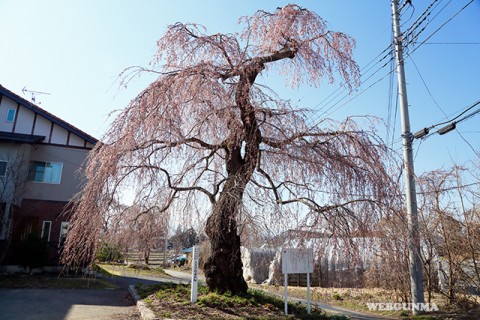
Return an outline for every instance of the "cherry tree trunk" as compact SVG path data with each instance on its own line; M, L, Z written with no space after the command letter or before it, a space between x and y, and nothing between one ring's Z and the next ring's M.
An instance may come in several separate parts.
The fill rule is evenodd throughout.
M237 225L236 218L238 210L241 205L245 188L251 178L257 164L261 137L254 109L251 105L249 100L251 87L256 77L263 68L263 64L255 63L246 66L237 84L235 100L240 112L243 128L245 148L242 156L242 143L237 142L235 135L239 133L232 132L231 143L226 149L226 168L228 176L219 198L213 205L213 211L206 224L206 231L211 243L211 255L205 263L204 268L207 285L210 290L217 290L221 292L229 291L235 294L247 292L248 287L243 277L243 265L241 260L240 243L240 237L237 233Z
M237 233L236 213L242 198L245 185L238 176L228 179L222 192L214 206L213 211L206 224L206 232L210 240L211 246L211 255L205 263L204 268L207 286L212 290L217 290L221 292L229 291L235 294L246 292L248 288L247 284L243 277L243 265L241 260L240 243L240 237Z

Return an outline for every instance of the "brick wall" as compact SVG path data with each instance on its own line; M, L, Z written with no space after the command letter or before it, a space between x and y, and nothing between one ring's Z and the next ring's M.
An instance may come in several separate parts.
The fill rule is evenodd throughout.
M60 254L59 250L60 232L62 222L68 222L69 218L68 207L68 202L60 201L35 200L31 199L24 199L19 207L13 216L12 233L12 242L11 249L15 248L15 243L25 239L26 234L32 233L38 236L42 236L42 227L45 221L51 221L50 234L48 244L48 265L58 265ZM12 257L16 254L12 253L8 255Z

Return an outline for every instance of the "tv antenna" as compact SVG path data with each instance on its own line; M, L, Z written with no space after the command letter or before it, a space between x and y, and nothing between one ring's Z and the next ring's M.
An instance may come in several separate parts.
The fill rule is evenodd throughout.
M26 93L30 93L31 95L31 102L34 103L36 102L36 95L51 95L50 93L37 91L29 90L25 86L22 90L22 92L25 96ZM38 104L41 104L41 102L38 102Z

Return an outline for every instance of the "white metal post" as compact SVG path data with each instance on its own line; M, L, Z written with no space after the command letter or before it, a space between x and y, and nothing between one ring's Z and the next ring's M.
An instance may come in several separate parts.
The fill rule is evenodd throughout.
M168 239L167 235L165 235L164 240L163 257L163 267L166 268L167 266L167 253L168 243Z
M199 251L199 247L194 245L193 250L192 272L191 289L191 302L195 303L197 302L198 284L198 271Z
M311 307L310 290L310 273L307 273L307 311L309 315L311 311Z
M288 313L288 274L285 273L284 276L284 305L285 315L289 314Z

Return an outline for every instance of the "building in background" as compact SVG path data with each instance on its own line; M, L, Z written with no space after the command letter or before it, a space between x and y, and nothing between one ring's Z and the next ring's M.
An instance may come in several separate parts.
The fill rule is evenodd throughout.
M80 170L89 152L97 142L95 138L12 92L0 85L0 249L0 264L15 264L19 254L18 247L21 242L34 237L41 239L48 249L48 264L57 264L62 244L68 230L68 213L67 206L71 198L80 190L82 181Z

